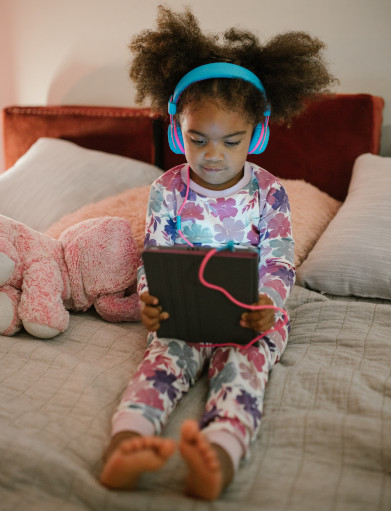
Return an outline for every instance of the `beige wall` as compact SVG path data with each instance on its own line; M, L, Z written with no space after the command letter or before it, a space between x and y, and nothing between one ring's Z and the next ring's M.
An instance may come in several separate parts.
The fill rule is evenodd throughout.
M133 88L127 77L128 52L127 45L132 34L154 23L158 0L0 0L0 108L7 105L84 104L132 106L134 102ZM386 101L382 147L382 154L391 154L391 0L199 0L195 1L169 0L164 4L177 8L190 4L205 29L221 31L233 25L254 29L263 40L281 31L304 29L319 37L327 43L327 56L333 72L340 78L339 92L365 92L383 96Z

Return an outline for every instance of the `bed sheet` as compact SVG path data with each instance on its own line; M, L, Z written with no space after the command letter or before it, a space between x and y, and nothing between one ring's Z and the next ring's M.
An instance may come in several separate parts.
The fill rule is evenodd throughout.
M18 510L41 511L123 511L171 511L177 508L183 511L229 510L304 511L388 511L391 507L391 385L390 370L391 348L391 303L384 300L345 299L326 296L295 286L288 303L292 326L288 347L280 362L272 369L265 397L264 415L260 435L253 447L251 457L241 468L234 482L217 501L210 504L183 496L184 466L179 454L175 454L159 473L145 475L135 492L114 492L101 487L97 480L101 467L101 456L109 438L111 417L124 389L143 354L147 333L141 324L108 324L92 312L71 314L71 325L66 332L51 340L36 340L24 332L12 337L3 337L0 346L0 507L2 511ZM166 427L166 435L178 439L180 424L186 417L200 418L207 391L207 380L205 375L181 402Z

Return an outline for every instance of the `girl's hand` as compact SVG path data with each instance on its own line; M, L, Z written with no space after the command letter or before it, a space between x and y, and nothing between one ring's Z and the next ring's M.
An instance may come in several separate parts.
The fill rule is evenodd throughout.
M163 312L161 307L157 298L151 295L147 291L140 296L141 302L141 320L144 326L150 331L157 331L160 326L160 322L168 318L169 316L168 312Z
M261 310L252 310L248 312L243 313L241 317L240 324L243 327L251 328L257 332L264 332L270 329L274 325L275 321L275 313L274 309L263 309ZM253 305L274 305L273 301L269 297L265 295L259 295L259 300Z

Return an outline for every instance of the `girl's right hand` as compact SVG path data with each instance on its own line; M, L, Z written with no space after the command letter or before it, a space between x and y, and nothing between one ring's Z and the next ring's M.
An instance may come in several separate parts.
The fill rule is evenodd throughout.
M150 331L157 331L160 326L160 322L163 321L169 317L169 315L167 312L163 312L161 307L157 298L151 295L147 291L140 296L141 302L141 320L144 326Z

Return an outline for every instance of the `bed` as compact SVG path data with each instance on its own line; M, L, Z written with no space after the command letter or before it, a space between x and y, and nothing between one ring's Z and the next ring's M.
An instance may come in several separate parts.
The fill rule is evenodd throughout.
M147 333L140 323L108 323L93 310L72 314L68 330L48 341L34 338L23 330L13 337L0 336L0 510L59 511L171 511L175 509L198 511L254 511L387 511L391 510L391 171L391 158L378 156L384 101L368 94L339 94L309 104L291 127L272 125L270 143L265 153L252 159L282 179L290 196L298 278L287 304L292 326L287 350L271 373L265 398L261 430L249 460L241 468L234 482L215 503L202 502L183 496L184 466L177 453L159 473L145 475L134 493L110 491L99 485L98 478L111 427L111 417L128 382L143 354ZM69 226L84 219L106 215L127 217L141 250L149 185L162 172L182 160L169 152L166 137L167 120L153 115L148 109L80 106L13 107L3 110L4 146L7 170L0 175L0 213L56 237ZM208 382L204 376L171 416L165 435L177 438L183 419L201 417Z

